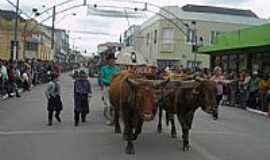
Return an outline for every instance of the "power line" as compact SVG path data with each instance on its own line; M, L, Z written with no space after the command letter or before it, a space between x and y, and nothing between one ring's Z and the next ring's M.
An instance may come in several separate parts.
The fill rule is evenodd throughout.
M92 34L97 35L110 36L111 34L104 32L98 32L88 31L76 30L72 30L70 31L74 33L87 34Z
M112 0L110 1L124 2L128 2L133 3L142 4L146 5L145 7L147 7L147 5L154 7L157 8L162 11L172 16L178 20L178 21L182 23L183 26L188 28L190 27L187 27L184 21L178 17L178 16L168 9L157 5L153 3L148 2L144 2L135 0ZM146 9L148 8L144 8Z
M26 13L21 9L19 9L20 13L20 14L24 14L26 17L31 18L31 16ZM16 8L16 5L12 2L10 0L6 0L7 2L15 8Z
M67 0L65 1L55 5L56 7L61 6L68 3L75 1L78 1L76 0ZM41 12L40 11L40 15L44 14L44 13L48 12L48 11L53 9L53 5L52 7L50 7Z

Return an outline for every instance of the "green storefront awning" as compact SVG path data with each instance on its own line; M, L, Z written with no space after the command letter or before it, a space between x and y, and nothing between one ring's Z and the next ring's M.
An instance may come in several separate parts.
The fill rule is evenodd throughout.
M228 32L218 35L214 43L214 44L198 48L198 53L211 54L225 52L230 51L234 51L252 48L256 48L260 47L264 48L266 47L270 47L270 24L265 24L265 25L247 28L232 32Z

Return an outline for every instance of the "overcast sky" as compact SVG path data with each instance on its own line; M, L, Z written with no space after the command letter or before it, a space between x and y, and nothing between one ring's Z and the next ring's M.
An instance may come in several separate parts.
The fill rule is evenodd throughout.
M116 18L87 15L87 7L79 7L79 8L57 15L56 20L56 27L72 31L71 32L71 41L72 45L75 44L81 51L86 49L90 52L95 52L96 50L97 44L106 42L107 41L119 41L120 34L124 33L124 30L128 28L128 22L126 18ZM244 9L250 9L256 13L259 17L264 18L270 18L270 0L136 0L139 1L146 2L148 1L152 3L156 4L160 6L171 5L175 5L182 6L186 4L211 5L219 6L224 7L230 7ZM23 11L29 15L31 15L31 10L33 7L37 8L41 11L55 4L58 4L68 0L20 0L20 6ZM101 5L111 5L123 7L142 7L142 4L127 3L131 0L87 0L90 5L96 4ZM57 12L71 6L82 4L84 0L70 0L70 2L62 6L57 8ZM140 24L152 15L144 13L142 17L134 19L129 19L129 24ZM10 1L16 4L16 0L0 0L0 9L15 9L6 1ZM51 11L37 18L38 20L42 20L50 15ZM64 16L73 13L77 13L77 16ZM44 24L51 25L50 20ZM83 31L83 34L77 32L79 31ZM109 9L107 8L99 8L102 9ZM152 10L155 8L151 8Z

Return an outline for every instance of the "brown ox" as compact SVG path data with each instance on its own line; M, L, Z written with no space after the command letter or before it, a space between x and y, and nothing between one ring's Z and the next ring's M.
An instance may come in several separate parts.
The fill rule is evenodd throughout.
M195 111L201 106L202 110L208 113L214 109L217 105L216 100L216 90L215 83L210 81L199 81L201 82L195 81L179 81L177 82L171 82L171 84L167 86L171 90L164 90L164 95L159 104L160 112L159 122L158 127L158 131L161 132L162 128L161 122L162 114L162 108L166 111L167 116L169 116L169 120L171 123L171 136L176 138L176 131L174 121L174 115L176 114L181 125L182 129L183 151L187 151L190 149L189 142L189 131L192 127L192 123Z
M176 108L174 104L175 102L175 94L179 81L186 81L191 80L195 77L191 75L184 75L178 76L176 75L173 77L168 78L172 81L162 88L157 91L157 102L159 110L158 129L157 127L158 133L161 133L162 131L162 122L163 110L165 110L166 114L166 123L168 127L169 123L171 124L171 136L172 138L176 138L177 134L174 117L176 113Z
M115 110L114 125L115 123L115 133L121 133L121 128L119 122L120 115L120 111L121 111L124 124L124 139L128 142L126 148L126 154L135 154L133 143L133 141L137 139L138 135L141 133L142 129L143 122L153 120L156 112L156 105L154 100L155 89L163 84L162 82L157 84L152 81L136 80L131 80L136 76L129 73L123 72L125 73L121 72L115 76L111 83L109 94L110 94L110 99L111 103Z

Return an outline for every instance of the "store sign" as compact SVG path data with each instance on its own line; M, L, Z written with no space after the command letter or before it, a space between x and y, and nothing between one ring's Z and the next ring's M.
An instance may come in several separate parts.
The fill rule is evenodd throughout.
M25 36L27 41L34 42L41 42L41 34L28 33L27 32Z

